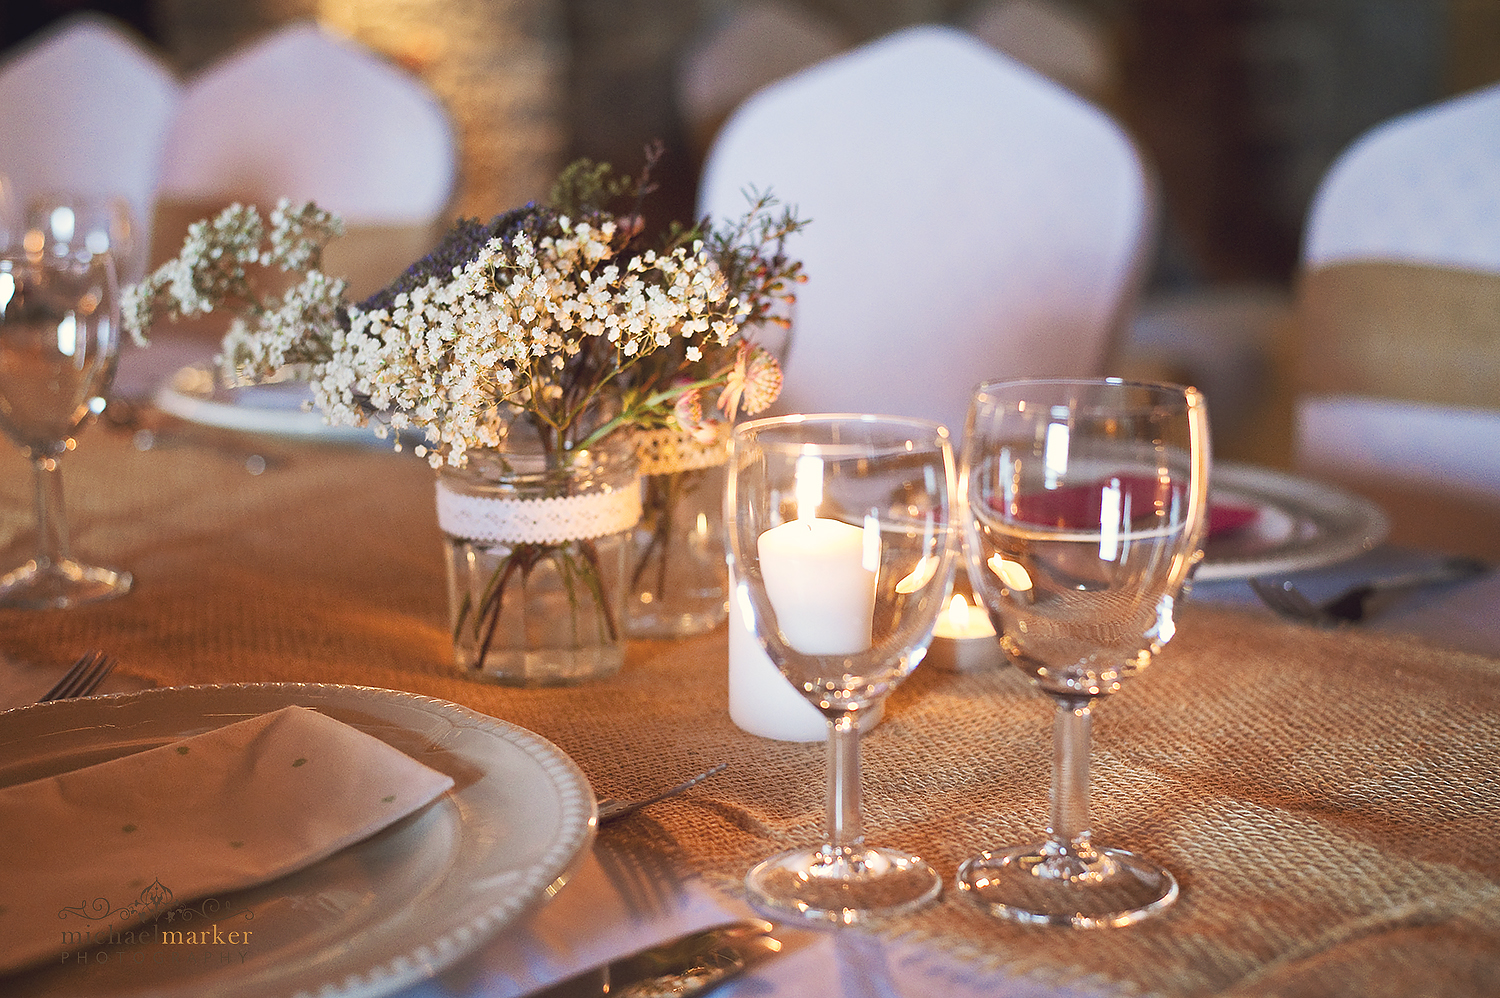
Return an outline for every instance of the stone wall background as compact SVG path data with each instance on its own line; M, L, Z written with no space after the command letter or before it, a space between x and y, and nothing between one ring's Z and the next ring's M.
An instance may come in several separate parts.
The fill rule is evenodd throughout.
M1131 129L1160 173L1166 232L1156 282L1166 286L1249 280L1285 281L1292 271L1308 200L1328 164L1347 143L1379 120L1500 78L1500 2L1486 0L1047 0L1063 12L1092 22L1107 46L1117 74L1108 93L1095 95ZM660 215L690 218L703 145L678 108L675 91L685 59L699 39L758 0L97 0L31 0L0 6L0 47L14 43L50 20L81 8L101 9L138 26L184 74L287 20L312 17L382 52L426 81L448 105L461 143L461 173L454 214L483 216L544 195L558 167L582 154L634 171L646 143L660 138L669 150L658 171ZM781 0L850 46L918 21L969 23L981 5L969 0Z

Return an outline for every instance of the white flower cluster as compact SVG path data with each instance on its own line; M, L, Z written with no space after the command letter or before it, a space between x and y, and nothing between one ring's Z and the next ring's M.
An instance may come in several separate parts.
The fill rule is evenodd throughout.
M295 209L284 198L272 213L269 246L264 223L255 208L234 204L212 220L192 224L179 254L140 283L128 289L122 303L123 323L140 344L155 317L181 318L208 315L222 308L234 314L230 336L245 364L257 373L270 373L286 364L320 360L321 332L336 326L343 311L344 281L332 279L316 269L323 244L344 231L339 219L309 203ZM287 271L306 270L300 282L278 298L263 300L257 296L251 267L274 267Z
M317 405L332 424L364 425L374 417L377 431L419 429L426 441L418 450L434 465L463 465L468 449L497 447L518 412L560 431L569 427L613 379L647 356L680 340L687 360L697 364L707 347L729 344L751 308L730 294L726 277L701 243L619 259L617 222L606 218L596 225L557 217L535 241L525 230L492 239L466 264L395 296L389 307L366 311L342 304L344 285L316 269L319 253L337 222L310 205L294 210L283 201L272 218L269 250L259 248L266 234L254 209L234 207L211 222L194 226L180 256L131 292L127 325L141 331L157 316L201 315L228 301L243 303L224 342L223 364L229 376L268 376L289 364L303 364ZM245 268L251 263L304 271L301 281L277 299L256 300Z
M392 428L421 427L430 463L461 465L469 447L498 447L513 411L525 407L551 426L567 426L591 394L566 391L570 364L595 338L607 342L614 357L607 370L617 372L681 336L692 360L707 336L726 344L744 318L741 304L730 298L722 274L700 244L661 255L650 252L629 259L624 267L609 262L616 224L609 220L597 227L561 218L558 236L543 236L535 246L524 233L491 240L475 259L443 281L432 277L422 287L397 296L391 308L366 312L350 309L351 329L335 338L330 359L314 374L316 403L336 421L358 420L364 406L386 414ZM604 380L585 389L603 388Z

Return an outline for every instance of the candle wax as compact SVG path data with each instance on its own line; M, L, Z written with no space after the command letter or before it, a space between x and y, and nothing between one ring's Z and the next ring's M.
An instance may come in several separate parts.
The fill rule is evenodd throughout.
M779 626L789 645L803 654L853 654L870 648L876 575L863 567L864 533L861 529L829 518L784 523L763 533L758 542L761 571L777 620L757 623L739 597L738 586L732 575L729 629L729 697L731 718L740 728L754 734L787 741L822 741L827 735L827 719L781 673L761 647L754 628ZM881 719L883 703L864 717L860 729L866 730Z
M759 565L769 599L775 612L775 623L791 649L806 655L839 655L863 652L871 646L876 573L864 566L864 530L841 521L824 518L810 518L787 522L763 532L758 540Z

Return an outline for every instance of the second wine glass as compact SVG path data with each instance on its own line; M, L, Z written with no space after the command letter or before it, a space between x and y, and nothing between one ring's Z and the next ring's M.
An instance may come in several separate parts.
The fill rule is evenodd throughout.
M1190 387L1105 381L1022 381L982 385L974 397L966 427L962 478L967 501L965 552L970 581L988 609L1008 659L1055 702L1052 819L1044 842L986 851L960 865L958 887L999 916L1026 922L1092 927L1129 924L1172 905L1179 888L1171 873L1144 857L1094 844L1090 828L1089 757L1093 706L1145 667L1175 633L1175 601L1202 552L1209 473L1208 421L1203 396Z
M745 880L752 904L777 917L848 924L871 914L906 910L928 902L939 894L942 881L928 863L909 853L865 845L862 823L859 746L860 723L921 661L947 594L956 557L955 468L947 431L935 423L890 417L856 416L796 416L748 422L735 429L726 502L734 590L732 598L781 672L829 721L825 842L786 852L755 865Z
M60 456L75 447L75 435L83 423L100 412L115 369L121 331L113 261L108 254L58 243L41 230L29 230L21 247L0 254L0 428L30 459L35 480L37 543L33 557L0 578L0 606L32 609L65 608L121 595L132 587L130 573L80 563L71 557L59 465Z

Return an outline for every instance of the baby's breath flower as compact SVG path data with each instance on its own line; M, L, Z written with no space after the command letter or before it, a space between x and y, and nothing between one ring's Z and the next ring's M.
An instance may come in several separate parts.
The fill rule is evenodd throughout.
M314 404L332 424L375 425L377 433L418 433L423 441L415 450L435 466L462 466L470 449L500 447L517 416L528 419L560 449L581 445L620 425L676 422L691 432L702 428L703 391L720 384L719 407L731 418L740 409L757 413L776 398L781 375L773 357L736 339L747 319L764 314L767 297L782 296L797 267L760 254L797 227L790 215L778 226L744 220L728 234L674 233L661 248L629 249L643 226L638 210L619 217L590 201L574 204L567 198L555 207L528 205L484 223L460 220L435 249L384 290L356 306L344 303L345 284L321 272L322 248L343 230L339 219L311 203L279 202L266 225L255 209L236 205L190 229L180 254L126 293L123 306L124 324L140 338L155 321L227 310L234 318L223 345L222 366L235 376L267 377L293 365L312 385ZM277 267L301 278L280 295L263 295L250 277L255 263ZM632 401L598 429L584 421L610 391ZM751 207L756 218L773 202L763 198Z

